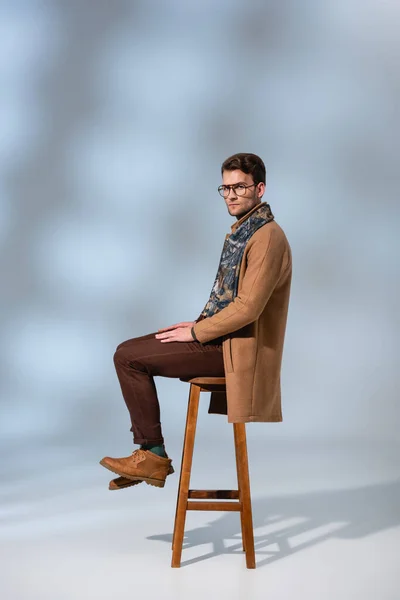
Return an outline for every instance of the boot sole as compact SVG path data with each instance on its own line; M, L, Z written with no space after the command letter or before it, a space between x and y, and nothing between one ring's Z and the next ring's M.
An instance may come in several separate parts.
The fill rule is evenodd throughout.
M140 481L128 481L124 483L120 484L112 485L112 483L116 481L114 479L110 481L108 490L109 489L110 491L121 490L130 487L134 485L139 484L142 482Z
M118 475L126 478L131 480L135 482L140 481L144 481L148 484L157 487L165 487L165 479L163 480L140 476L133 476L128 474L121 471L116 470L109 465L103 462L103 458L99 463L100 464L112 472ZM172 464L169 469L173 469Z
M111 491L114 491L124 489L139 484L144 480L142 479L138 479L140 480L131 480L122 484L113 486L112 488L110 484L108 489ZM173 469L172 464L167 474L167 476L175 472L174 467ZM111 480L114 481L116 480ZM112 482L109 483L111 484Z

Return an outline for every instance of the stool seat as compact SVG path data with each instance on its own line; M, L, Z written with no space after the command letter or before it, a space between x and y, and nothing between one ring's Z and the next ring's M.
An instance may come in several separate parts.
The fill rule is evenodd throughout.
M225 385L226 381L225 377L204 377L186 378L182 378L184 377L180 378L181 381L186 382L193 383L197 385Z
M181 381L190 383L189 396L178 491L172 545L172 558L171 567L175 568L180 567L186 517L186 511L191 510L220 511L236 511L240 513L240 519L242 535L242 547L246 557L246 567L256 569L250 488L245 423L233 423L234 441L238 486L238 490L199 490L189 489L196 428L200 393L206 391L220 390L225 391L225 377L199 377L191 378L180 378Z

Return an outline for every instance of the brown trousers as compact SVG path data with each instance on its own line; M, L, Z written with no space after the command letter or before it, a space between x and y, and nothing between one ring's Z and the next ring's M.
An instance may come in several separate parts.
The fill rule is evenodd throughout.
M127 340L118 345L114 355L114 363L124 399L130 415L132 425L130 430L133 434L133 440L135 444L149 444L160 445L164 443L160 419L160 408L153 376L160 376L174 378L184 377L189 378L201 376L216 376L220 377L225 375L222 350L222 338L217 338L205 344L198 342L163 342L155 338L155 332L142 336Z

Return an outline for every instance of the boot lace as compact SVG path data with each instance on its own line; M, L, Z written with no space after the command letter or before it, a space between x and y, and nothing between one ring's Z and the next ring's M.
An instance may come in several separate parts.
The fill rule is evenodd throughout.
M146 457L145 453L142 448L141 450L140 448L132 452L132 459L134 464L135 464L140 461L144 458Z

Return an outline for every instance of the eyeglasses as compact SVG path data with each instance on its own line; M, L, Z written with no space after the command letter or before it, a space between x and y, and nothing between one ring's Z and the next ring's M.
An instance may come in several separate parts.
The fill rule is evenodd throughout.
M231 189L239 196L241 196L245 195L246 191L247 188L252 187L258 185L254 183L253 184L247 185L240 183L237 184L229 185L222 185L218 187L218 191L221 196L225 198L228 197Z

